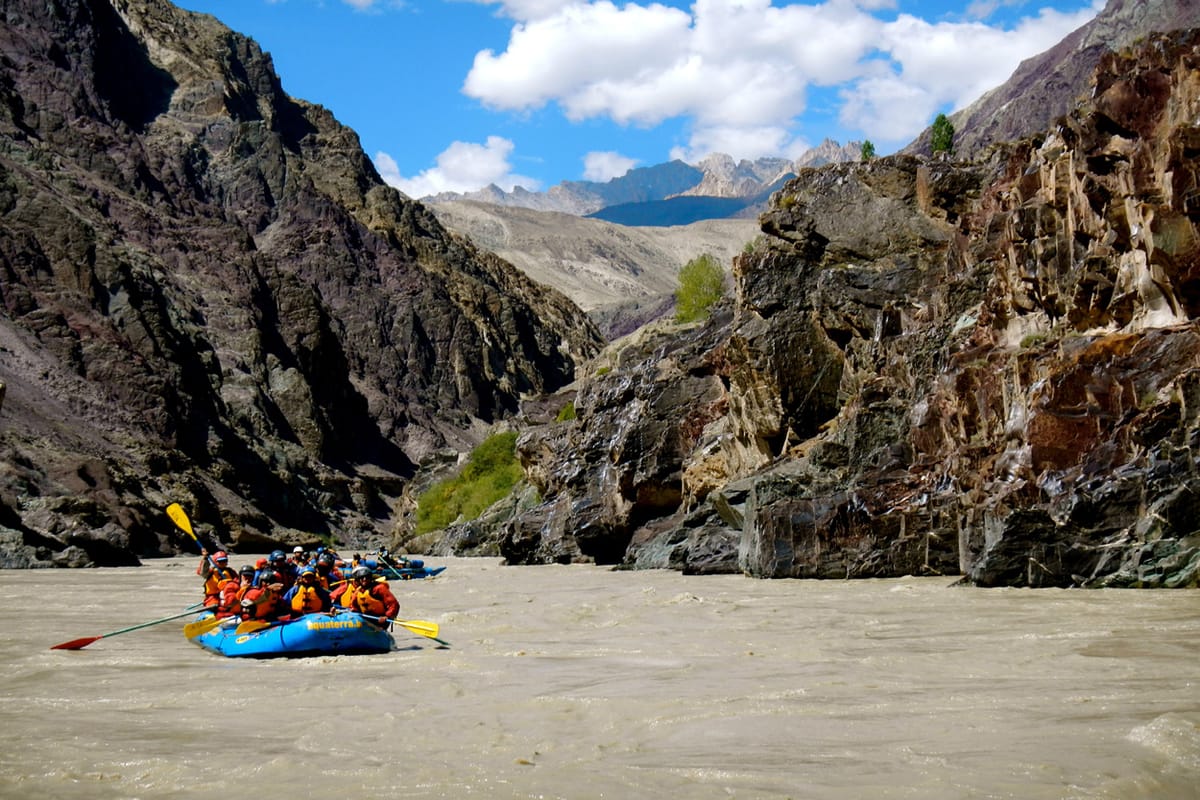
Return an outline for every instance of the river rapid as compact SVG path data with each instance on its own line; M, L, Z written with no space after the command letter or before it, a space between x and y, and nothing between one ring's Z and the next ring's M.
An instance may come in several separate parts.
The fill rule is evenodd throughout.
M180 612L201 598L194 558L179 558L123 569L0 571L0 797L77 800L249 797L488 798L815 798L1195 799L1200 796L1200 591L982 589L953 587L949 578L848 581L757 580L739 576L685 576L672 571L617 572L590 566L504 567L493 559L427 559L448 569L433 580L392 583L403 618L436 621L447 646L396 628L397 649L389 654L264 661L221 658L187 642L178 620L100 639L79 651L49 650L55 643L107 633Z

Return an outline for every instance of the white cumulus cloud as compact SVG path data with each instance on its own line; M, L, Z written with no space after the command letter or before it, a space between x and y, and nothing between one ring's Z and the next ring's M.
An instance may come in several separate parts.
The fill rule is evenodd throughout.
M383 151L375 154L374 163L384 181L413 198L420 198L444 192L469 192L493 184L509 192L519 185L530 191L540 190L540 181L513 173L509 158L514 147L510 140L496 136L489 136L485 144L456 141L436 157L436 165L411 178L401 176L396 160Z
M584 169L583 178L590 181L605 182L613 178L620 177L624 175L638 163L636 159L630 158L611 151L594 151L586 154L584 158Z
M888 22L871 13L895 5L889 0L829 0L819 3L776 3L771 0L695 0L689 12L655 3L616 5L608 0L501 0L503 12L515 21L505 50L478 52L463 85L464 93L493 109L525 113L554 103L573 121L604 117L620 123L652 126L674 117L688 120L689 143L676 149L695 158L717 150L738 158L788 154L807 141L802 120L812 88L836 88L841 122L878 142L902 144L916 136L940 109L962 107L1007 78L1022 60L1048 48L1099 12L1104 0L1069 14L1046 8L1009 29L976 21L930 22L905 13Z

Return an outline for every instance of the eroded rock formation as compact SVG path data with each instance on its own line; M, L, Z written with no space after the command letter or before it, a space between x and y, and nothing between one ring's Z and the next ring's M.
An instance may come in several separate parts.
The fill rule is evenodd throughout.
M543 503L508 520L499 537L500 552L515 563L587 559L623 565L743 572L760 577L876 577L909 574L961 574L978 585L1195 586L1200 568L1196 515L1200 346L1200 179L1200 32L1150 37L1136 49L1103 57L1095 74L1093 98L1042 135L994 149L986 163L958 163L901 156L807 170L777 194L762 221L765 245L735 261L736 300L699 329L651 332L597 362L577 390L577 420L530 430L518 446Z

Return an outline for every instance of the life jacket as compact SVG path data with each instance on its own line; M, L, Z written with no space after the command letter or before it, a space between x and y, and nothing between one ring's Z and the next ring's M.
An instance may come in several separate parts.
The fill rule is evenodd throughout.
M318 569L317 574L318 581L326 590L330 590L334 588L344 580L343 576L340 571L335 568L331 568L329 572L324 574Z
M255 577L251 576L250 578L241 582L236 596L238 601L239 601L245 597L249 590L255 587Z
M292 611L301 614L319 612L324 610L324 603L316 586L306 586L299 583L295 588L290 604Z
M250 588L243 597L240 604L243 619L269 620L275 616L278 596L269 586L264 585Z
M387 607L383 600L373 594L374 585L363 589L353 583L348 585L346 590L341 594L340 601L343 606L353 609L363 614L373 616L381 616L386 614Z
M228 617L240 613L240 600L243 594L241 582L239 578L224 582L220 591L217 609L215 613L216 617Z
M213 566L208 572L205 578L204 590L206 605L212 605L219 601L220 591L229 580L238 580L238 573L230 567ZM207 603L211 599L214 603Z

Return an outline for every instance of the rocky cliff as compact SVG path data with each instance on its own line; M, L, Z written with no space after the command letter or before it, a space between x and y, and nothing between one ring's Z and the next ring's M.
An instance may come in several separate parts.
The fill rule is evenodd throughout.
M577 420L532 427L517 445L536 494L514 512L448 531L439 547L469 553L490 546L518 564L586 560L636 567L672 567L694 572L741 571L760 577L878 577L917 574L961 575L980 586L1195 586L1200 575L1200 543L1195 514L1200 493L1200 280L1200 32L1147 37L1138 47L1100 58L1088 99L1042 134L995 148L986 162L951 162L903 155L804 171L773 198L759 247L735 260L736 296L699 328L649 330L609 348L573 390Z
M284 95L268 57L252 42L205 16L186 13L161 0L3 0L0 39L0 381L7 386L0 417L0 560L5 565L129 563L139 557L193 547L161 513L169 500L183 501L208 539L252 550L282 542L348 539L359 546L388 533L394 499L417 465L446 448L465 449L489 425L512 415L523 395L550 391L572 379L576 362L595 353L600 336L576 305L442 227L429 211L383 184L350 131L324 109Z

